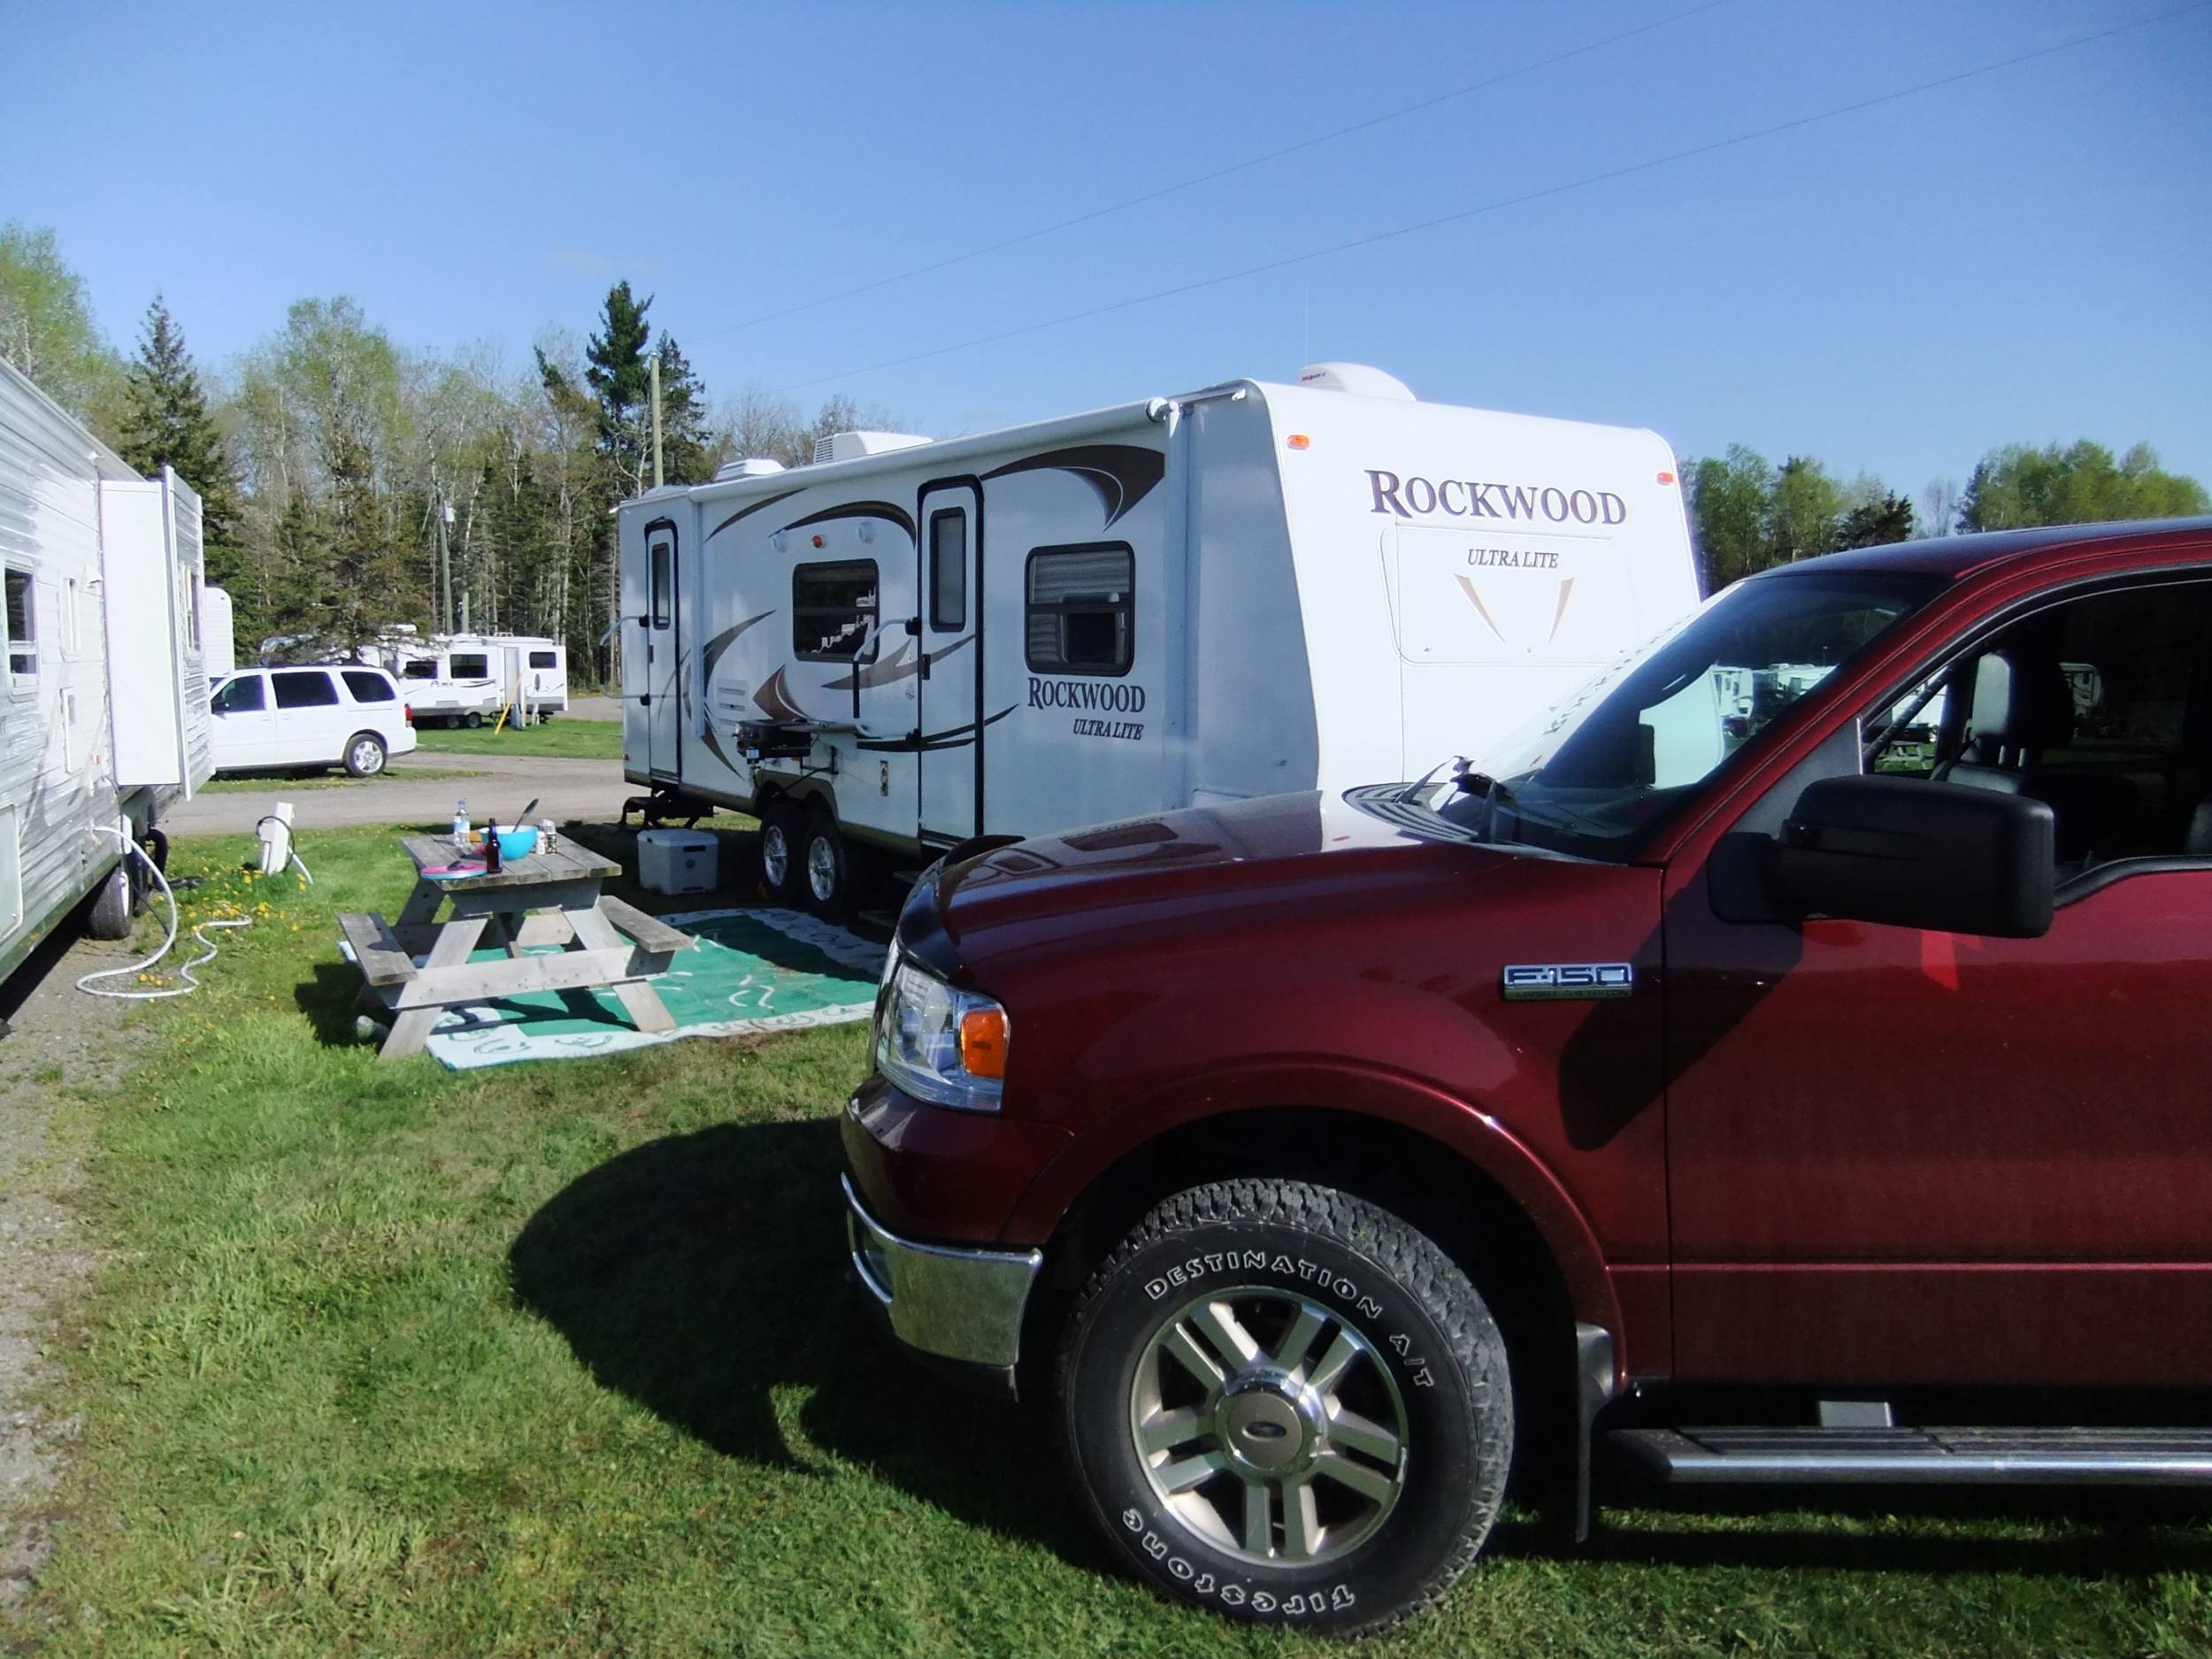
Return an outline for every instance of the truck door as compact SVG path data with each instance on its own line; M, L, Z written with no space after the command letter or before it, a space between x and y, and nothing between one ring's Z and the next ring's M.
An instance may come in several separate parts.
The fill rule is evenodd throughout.
M680 781L681 770L680 669L681 648L678 529L671 519L659 519L647 526L646 608L641 618L643 698L649 775L656 780Z
M981 832L983 823L981 587L983 524L980 488L972 481L927 486L920 497L917 588L919 614L918 714L920 833L926 838L957 841Z

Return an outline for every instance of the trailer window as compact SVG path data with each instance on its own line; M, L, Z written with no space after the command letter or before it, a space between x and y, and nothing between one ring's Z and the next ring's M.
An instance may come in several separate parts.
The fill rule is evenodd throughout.
M964 626L967 588L966 523L965 511L953 510L933 514L930 520L931 593L931 625L935 629L951 630Z
M872 559L803 564L793 569L794 653L800 660L843 663L856 660L872 664L879 649L873 636L879 610L878 568ZM865 650L858 649L865 639Z
M651 626L657 629L669 628L672 620L672 544L665 541L655 542L650 549L649 579Z
M438 666L435 659L428 658L410 659L401 670L403 678L411 680L435 680L438 677Z
M528 664L531 669L554 669L557 665L556 654L550 650L534 650L529 653Z
M1133 555L1128 544L1038 549L1030 556L1027 575L1026 635L1028 668L1039 673L1121 675L1129 672L1133 657Z
M10 567L5 572L5 611L8 674L12 678L35 676L38 670L38 654L35 626L35 610L32 572Z
M489 677L488 657L483 654L454 654L449 658L450 677L454 679L481 679Z
M326 670L278 672L272 676L276 705L280 710L337 705L339 700L335 687Z

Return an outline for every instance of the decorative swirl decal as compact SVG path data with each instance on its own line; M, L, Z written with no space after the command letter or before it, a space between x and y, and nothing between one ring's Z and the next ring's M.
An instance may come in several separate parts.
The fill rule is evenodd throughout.
M740 509L727 517L709 532L705 541L710 541L713 537L744 518L787 500L803 492L805 486L764 496Z
M915 539L916 526L910 515L894 503L879 501L860 501L831 507L796 520L783 527L787 531L842 519L879 518L896 525L911 542Z
M987 480L1029 471L1064 470L1080 477L1096 493L1106 513L1105 525L1110 527L1133 508L1161 481L1166 466L1164 452L1133 445L1095 444L1051 450L1004 465L981 475Z

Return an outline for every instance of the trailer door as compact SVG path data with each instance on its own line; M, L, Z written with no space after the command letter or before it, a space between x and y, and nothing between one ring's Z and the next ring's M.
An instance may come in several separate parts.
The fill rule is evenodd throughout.
M678 530L672 520L660 519L647 526L647 607L641 618L645 664L644 678L650 776L657 780L680 781L681 773L680 667L681 651Z
M918 729L920 834L928 841L957 841L979 833L983 827L982 603L982 505L979 487L972 481L926 487L920 499L917 592L919 597Z

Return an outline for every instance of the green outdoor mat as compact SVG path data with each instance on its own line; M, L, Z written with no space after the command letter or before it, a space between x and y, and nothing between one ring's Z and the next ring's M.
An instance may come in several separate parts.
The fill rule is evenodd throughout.
M650 983L677 1023L674 1031L648 1034L636 1030L610 990L545 992L454 1008L442 1019L428 1041L428 1051L451 1069L471 1069L524 1060L556 1059L614 1052L687 1038L747 1035L865 1019L870 1016L886 948L800 912L771 909L687 912L662 918L697 939L696 948L678 953L668 972ZM472 960L496 960L504 953L494 949L475 951Z

